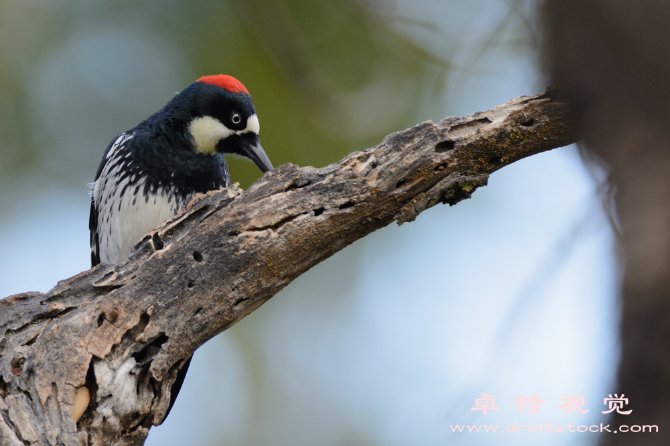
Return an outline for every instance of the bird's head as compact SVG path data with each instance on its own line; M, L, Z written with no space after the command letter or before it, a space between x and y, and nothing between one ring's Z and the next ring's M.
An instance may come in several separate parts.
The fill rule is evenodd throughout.
M261 146L259 140L259 121L250 95L242 83L232 76L224 75L203 76L179 94L181 104L189 109L186 131L195 152L206 155L221 153L239 156L254 162L263 173L272 170L273 166Z

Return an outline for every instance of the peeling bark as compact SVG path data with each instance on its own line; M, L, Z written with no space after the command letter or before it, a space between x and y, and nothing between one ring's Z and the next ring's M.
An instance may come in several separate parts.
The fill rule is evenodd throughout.
M141 239L127 263L116 265L101 265L61 282L48 293L24 293L0 300L0 443L4 445L42 444L47 445L142 445L151 426L162 423L169 405L171 387L181 366L199 346L252 312L303 272L360 238L395 221L401 224L415 220L418 214L439 203L456 204L487 183L489 174L522 158L572 143L576 139L567 107L546 95L518 97L495 109L460 118L446 118L438 124L427 122L387 137L380 145L362 152L354 152L337 163L319 169L286 164L265 175L245 192L236 186L197 197L188 209ZM77 389L87 386L91 402L77 423L71 418Z

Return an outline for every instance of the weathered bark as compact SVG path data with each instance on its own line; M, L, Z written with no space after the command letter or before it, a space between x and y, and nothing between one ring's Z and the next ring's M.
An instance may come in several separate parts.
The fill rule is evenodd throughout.
M186 211L147 235L137 246L130 259L120 266L101 265L64 281L48 293L24 293L0 301L0 441L1 445L46 444L142 444L151 426L163 422L170 399L170 389L179 368L198 346L248 315L305 271L358 239L397 220L399 224L413 220L421 212L438 203L456 204L487 183L489 174L519 159L576 141L567 107L545 95L513 99L503 106L462 118L446 118L438 124L427 122L387 137L378 147L351 154L339 162L320 169L287 164L267 174L243 193L237 186L203 196ZM92 400L81 419L76 424L71 415L77 389L87 387Z

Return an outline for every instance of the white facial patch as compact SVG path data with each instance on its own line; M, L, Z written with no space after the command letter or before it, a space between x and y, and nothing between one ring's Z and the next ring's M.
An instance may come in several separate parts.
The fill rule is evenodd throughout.
M218 142L234 133L218 120L209 116L195 118L189 125L189 131L193 139L196 152L204 154L213 155L216 153L216 147Z
M240 133L252 132L258 134L260 129L259 121L258 118L256 114L255 114L251 116L250 116L247 121L247 125L245 129L239 132Z
M246 128L238 131L234 131L226 127L222 122L215 118L208 116L199 117L193 120L189 125L189 131L194 142L196 152L204 154L213 155L217 152L216 147L219 141L233 134L242 134L250 132L258 134L260 129L259 121L257 115L254 114L247 119L247 124Z

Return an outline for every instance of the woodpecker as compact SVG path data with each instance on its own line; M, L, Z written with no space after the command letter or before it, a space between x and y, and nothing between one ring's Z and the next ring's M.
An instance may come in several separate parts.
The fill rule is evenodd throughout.
M249 92L240 81L229 75L202 76L179 93L159 111L133 128L115 137L105 151L91 188L91 204L89 224L92 267L100 263L117 264L127 260L135 243L150 231L179 212L195 194L230 186L230 177L224 154L240 156L254 162L263 173L274 168L259 143L259 121ZM190 357L185 363L172 390L171 409L190 362Z
M107 147L92 186L92 197L89 223L92 267L99 263L116 264L126 260L136 242L151 230L178 213L195 194L230 186L230 177L224 154L237 155L251 160L264 172L271 170L272 164L259 144L259 122L251 97L243 84L233 77L225 75L203 76L178 94L159 111L130 130L120 134Z

